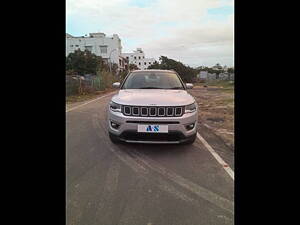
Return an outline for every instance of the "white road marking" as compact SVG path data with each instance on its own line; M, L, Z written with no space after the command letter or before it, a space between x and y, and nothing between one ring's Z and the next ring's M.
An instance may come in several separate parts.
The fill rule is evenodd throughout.
M229 166L215 151L207 142L197 131L197 136L198 138L204 145L208 150L214 157L222 166L225 170L230 176L234 181L234 172Z
M205 123L203 123L204 126L210 129L214 129L212 127Z
M217 132L223 134L235 135L234 134L233 132L229 132L223 129L217 129Z
M227 199L220 196L215 193L188 180L162 166L147 156L142 154L136 149L131 149L130 152L137 156L135 159L145 165L152 170L160 174L165 178L167 178L177 184L183 187L193 193L217 206L226 210L233 213L234 207L234 203ZM177 190L172 187L171 189L167 189L167 191L172 193L183 200L187 201L194 202L194 200L177 191ZM157 183L163 183L161 181Z
M88 104L92 102L96 101L100 99L111 95L115 93L115 92L111 93L103 96L101 96L97 98L82 104L74 107L70 109L66 110L66 112L69 112L73 110Z

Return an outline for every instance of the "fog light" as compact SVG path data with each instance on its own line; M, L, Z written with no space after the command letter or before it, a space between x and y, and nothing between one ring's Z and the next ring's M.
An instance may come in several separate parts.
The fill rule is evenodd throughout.
M118 129L120 125L114 122L111 122L111 127L115 129Z
M186 125L186 129L188 130L192 130L194 127L194 123Z

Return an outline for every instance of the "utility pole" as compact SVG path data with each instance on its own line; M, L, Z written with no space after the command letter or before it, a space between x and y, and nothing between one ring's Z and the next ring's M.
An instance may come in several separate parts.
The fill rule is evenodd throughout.
M111 71L111 55L113 51L117 50L118 49L113 49L110 53L109 57L109 61L110 73Z

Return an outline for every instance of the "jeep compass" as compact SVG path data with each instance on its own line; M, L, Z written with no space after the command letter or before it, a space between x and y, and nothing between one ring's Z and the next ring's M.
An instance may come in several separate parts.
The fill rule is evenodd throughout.
M112 85L116 88L120 88L119 92L113 96L109 104L108 111L108 131L111 141L115 143L122 141L133 143L187 143L191 144L195 141L197 130L198 108L194 98L186 90L192 88L192 84L184 84L180 77L175 71L169 70L137 70L129 73L121 84L118 82Z

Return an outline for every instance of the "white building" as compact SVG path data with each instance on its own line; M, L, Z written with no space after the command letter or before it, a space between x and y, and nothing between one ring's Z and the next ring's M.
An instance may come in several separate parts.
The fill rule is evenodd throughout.
M136 48L138 49L132 52L134 53L122 53L122 56L128 60L129 62L129 64L135 64L139 69L143 70L148 68L148 66L152 65L156 60L153 58L145 58L145 54L142 50L141 48Z
M207 79L208 73L207 71L200 71L199 76L200 79Z
M88 50L95 54L95 55L100 56L109 63L117 63L119 70L124 69L125 64L122 55L122 51L121 40L117 34L113 34L113 36L107 36L103 33L90 33L89 36L75 37L69 34L66 34L66 56L78 49L83 51Z
M217 70L222 70L223 69L221 65L218 63L216 65L212 67L212 69Z

